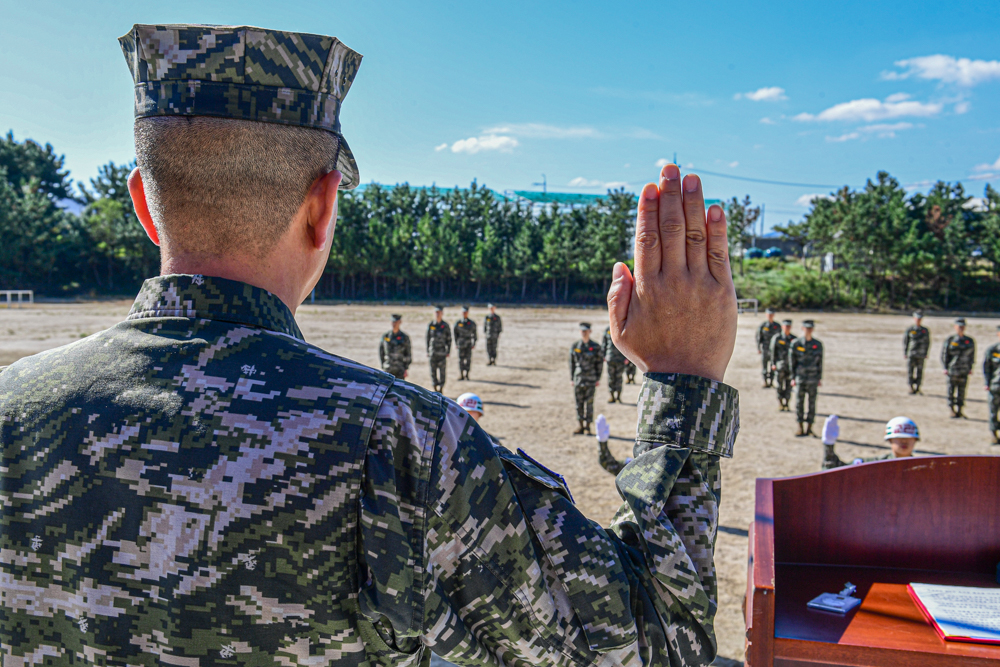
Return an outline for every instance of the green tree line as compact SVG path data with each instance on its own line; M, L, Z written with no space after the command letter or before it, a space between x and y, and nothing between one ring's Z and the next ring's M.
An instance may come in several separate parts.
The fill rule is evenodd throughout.
M804 265L788 271L784 283L762 300L777 305L885 308L935 307L949 309L999 310L1000 302L1000 193L987 184L983 198L973 199L960 183L937 182L927 193L908 194L896 179L883 171L858 191L845 187L826 197L814 199L810 210L803 221L774 227L777 232L800 249ZM745 292L755 291L749 283Z

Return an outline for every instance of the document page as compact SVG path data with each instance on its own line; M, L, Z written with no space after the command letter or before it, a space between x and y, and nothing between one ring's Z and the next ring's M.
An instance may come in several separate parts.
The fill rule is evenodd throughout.
M958 640L994 643L1000 643L1000 588L985 588L950 586L912 583L908 586L910 594L946 640Z

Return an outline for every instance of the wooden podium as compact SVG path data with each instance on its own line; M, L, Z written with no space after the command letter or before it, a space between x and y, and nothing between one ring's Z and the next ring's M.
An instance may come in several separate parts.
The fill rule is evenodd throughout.
M912 457L850 466L799 477L757 480L755 519L750 528L746 618L747 632L746 667L780 667L830 665L913 667L932 666L1000 666L1000 646L942 641L909 597L905 586L912 582L989 587L996 587L997 566L1000 561L1000 457L984 456ZM805 603L824 592L839 593L847 581L855 584L862 604L846 616L808 609Z

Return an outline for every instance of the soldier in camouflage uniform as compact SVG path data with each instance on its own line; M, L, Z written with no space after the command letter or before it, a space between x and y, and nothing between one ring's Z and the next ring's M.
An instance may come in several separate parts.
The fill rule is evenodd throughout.
M452 340L451 330L447 322L443 321L443 306L435 306L435 319L429 323L426 335L426 347L429 360L431 378L434 392L442 393L446 379L447 359L450 355Z
M789 371L792 377L792 386L796 388L796 411L799 428L797 436L814 435L813 424L815 419L818 388L821 384L823 365L823 344L812 336L814 327L814 320L803 320L803 336L794 340L789 351ZM804 406L807 398L809 404L807 413Z
M779 402L779 411L788 411L792 388L789 353L795 337L791 333L792 319L784 319L781 324L781 332L771 338L769 351L775 382L776 391Z
M331 665L350 667L427 664L430 651L458 664L675 666L710 664L716 655L717 578L713 560L721 491L720 458L731 456L739 424L737 391L719 381L735 341L735 300L722 210L712 206L708 222L691 213L687 235L709 239L700 249L668 236L636 250L636 273L647 287L619 342L650 367L639 397L635 458L615 480L625 503L607 529L583 517L560 476L494 443L464 410L448 399L304 342L293 315L325 267L336 218L337 187L358 183L356 165L345 149L303 151L301 129L322 149L328 134L340 144L338 111L361 58L333 38L237 26L136 26L121 40L136 82L137 168L128 179L140 223L161 246L163 266L178 273L146 280L126 320L106 331L0 368L0 607L0 654L4 665ZM171 186L180 199L210 195L228 218L206 217L201 223L214 232L278 201L300 205L275 242L268 227L252 227L222 255L174 255L199 228L187 225L184 210L169 207ZM225 166L213 182L177 179L160 170L159 142L191 136L189 126L200 128L173 165L180 170ZM637 233L657 233L659 188L650 183L639 205ZM315 174L303 167L284 191L273 183L292 176L280 162L284 153L329 159ZM617 322L633 283L626 267L617 264L609 298ZM690 340L663 332L657 313L671 312L681 331L709 318L704 338ZM681 201L679 174L662 178L665 202ZM190 117L164 126L177 135L149 133L150 123L179 113ZM682 260L661 278L656 263L661 250ZM255 141L215 141L236 126ZM702 208L700 185L686 195L688 211ZM228 197L226 188L246 186L257 198ZM259 285L226 278L233 265ZM688 285L682 302L671 288L678 278ZM687 363L699 376L669 372ZM698 314L684 312L682 303L698 303ZM199 113L219 121L198 126Z
M502 321L499 315L496 314L496 306L492 303L488 305L490 313L484 317L484 333L487 343L488 365L496 365L497 349L499 337L502 331Z
M569 367L574 390L579 427L573 433L577 435L585 433L591 434L590 427L593 420L593 405L596 385L598 387L603 367L603 355L601 346L591 340L591 323L580 323L581 338L570 347Z
M471 367L472 353L477 341L477 327L474 321L468 317L469 306L462 306L462 318L454 326L454 341L459 353L460 380L468 380Z
M959 318L954 321L955 333L946 339L942 348L941 360L948 378L948 394L949 406L952 412L952 418L964 418L963 410L966 394L968 378L973 370L975 358L975 343L973 339L965 335L966 322L964 318Z
M930 334L928 329L921 325L923 314L921 310L913 312L914 324L907 329L904 335L904 356L907 360L908 383L912 394L918 393L921 387L925 361L930 347Z
M392 314L392 329L384 334L379 344L379 357L382 370L391 374L398 379L405 379L410 364L412 360L410 339L408 335L401 331L401 322L402 316L398 314Z
M627 384L635 384L636 366L631 361L626 358L624 362L624 371Z
M771 342L772 338L779 334L781 330L780 325L774 321L776 310L773 308L766 308L767 319L759 326L756 336L757 350L762 359L762 368L763 388L771 387L773 382L774 373L771 355Z
M1000 341L987 348L984 354L983 369L985 387L989 394L990 429L994 439L995 444L1000 444ZM997 330L1000 337L1000 325Z
M610 326L604 333L601 346L603 354L607 367L609 391L610 395L608 403L621 402L622 378L625 366L626 357L616 348L612 339Z
M616 475L622 471L633 459L630 456L623 461L617 459L610 450L608 443L610 436L610 429L604 414L598 415L595 423L596 433L596 439L598 443L598 458L600 466L610 473Z

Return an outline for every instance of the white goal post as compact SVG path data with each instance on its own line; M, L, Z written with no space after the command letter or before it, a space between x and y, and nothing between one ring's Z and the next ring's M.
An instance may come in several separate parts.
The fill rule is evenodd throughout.
M757 315L759 303L757 299L737 299L738 307L738 313L748 312L752 308L754 314Z
M10 308L12 303L17 303L19 308L23 301L23 297L27 297L27 303L33 303L33 290L0 290L0 304L6 303L7 308ZM14 299L16 296L16 302Z

